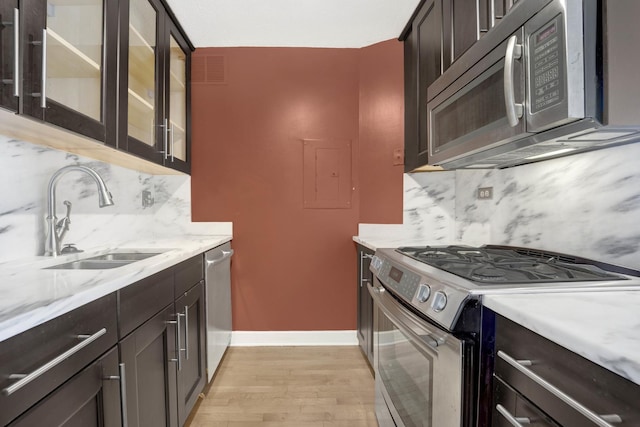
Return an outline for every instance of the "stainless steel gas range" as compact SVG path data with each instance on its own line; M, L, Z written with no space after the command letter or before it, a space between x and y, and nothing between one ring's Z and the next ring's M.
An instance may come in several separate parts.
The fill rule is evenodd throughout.
M607 290L640 287L640 272L612 265L562 254L509 246L443 246L439 247L410 247L377 250L370 265L375 279L368 289L375 303L374 362L376 374L376 415L381 426L466 427L485 427L490 425L491 377L493 368L495 321L493 313L482 308L482 296L493 293L565 292L569 290Z

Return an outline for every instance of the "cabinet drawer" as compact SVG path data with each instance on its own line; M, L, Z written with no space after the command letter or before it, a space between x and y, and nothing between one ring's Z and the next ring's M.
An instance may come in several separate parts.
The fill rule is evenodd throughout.
M496 358L495 375L525 397L563 427L585 427L597 425L591 421L573 405L562 399L541 384L541 378L579 404L598 415L618 415L622 421L614 424L621 427L640 425L640 409L637 404L640 400L640 386L637 385L594 363L501 316L497 316ZM530 361L530 365L525 364L524 368L540 378L536 381L517 368L518 361Z
M9 427L28 427L45 425L50 426L87 426L96 425L104 427L121 427L120 394L118 380L104 378L109 377L118 378L118 352L116 346L110 351L80 372L71 379L9 425Z
M124 337L164 308L174 300L173 269L170 268L124 288L118 291L119 331L120 338Z
M199 255L179 264L175 268L175 294L177 298L202 280L204 277L204 264L203 255Z
M559 427L547 415L531 404L514 390L498 378L494 376L494 397L493 418L492 427L513 427L513 423L509 422L508 416L518 419L520 423L529 427Z
M116 294L113 293L0 343L0 425L5 425L63 383L73 375L98 357L117 342ZM23 379L11 379L10 375L35 373L42 370L41 375L33 375ZM26 382L33 376L33 381ZM49 369L43 368L49 364Z

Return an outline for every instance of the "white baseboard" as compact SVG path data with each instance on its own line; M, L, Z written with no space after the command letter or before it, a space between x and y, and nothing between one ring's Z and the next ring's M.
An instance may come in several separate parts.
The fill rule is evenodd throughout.
M233 346L349 346L358 344L356 330L341 330L339 331L233 331L230 345Z

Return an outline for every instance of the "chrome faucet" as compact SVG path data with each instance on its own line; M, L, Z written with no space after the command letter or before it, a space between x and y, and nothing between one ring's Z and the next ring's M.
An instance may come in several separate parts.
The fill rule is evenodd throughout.
M63 202L67 208L66 216L62 220L58 221L55 214L56 194L56 186L61 177L67 173L73 171L79 171L87 174L94 179L98 188L99 206L100 208L113 205L114 204L111 193L108 190L104 181L100 175L92 169L85 166L77 165L70 165L60 169L53 174L49 182L48 188L47 223L47 233L45 243L45 256L55 256L60 255L62 240L69 228L70 220L71 203L68 201Z

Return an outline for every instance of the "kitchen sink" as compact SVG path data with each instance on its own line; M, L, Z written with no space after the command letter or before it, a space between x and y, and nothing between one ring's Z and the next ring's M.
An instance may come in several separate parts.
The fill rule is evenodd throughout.
M127 252L115 252L113 253L109 253L89 258L86 260L108 261L112 261L131 262L146 259L150 257L158 255L163 252L153 253Z
M151 253L129 252L113 252L92 257L73 261L45 268L48 269L57 269L80 270L90 270L111 269L120 267L142 260L161 254L163 252Z

